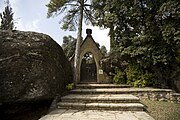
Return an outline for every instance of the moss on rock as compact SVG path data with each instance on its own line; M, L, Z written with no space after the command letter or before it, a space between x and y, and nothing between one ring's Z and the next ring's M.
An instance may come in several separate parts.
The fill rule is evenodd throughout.
M0 96L0 103L6 102L17 101L29 101L34 100L53 99L55 95L61 94L64 90L67 84L72 82L72 73L71 69L70 64L66 58L61 47L49 36L44 34L34 32L12 31L0 31L0 89L1 93Z

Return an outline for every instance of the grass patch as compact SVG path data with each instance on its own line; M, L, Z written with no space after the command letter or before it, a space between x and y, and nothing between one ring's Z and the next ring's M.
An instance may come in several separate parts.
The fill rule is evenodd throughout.
M156 101L146 100L148 99L144 100L141 100L141 101L146 107L147 113L148 113L156 120L180 120L180 103L172 103L168 102Z

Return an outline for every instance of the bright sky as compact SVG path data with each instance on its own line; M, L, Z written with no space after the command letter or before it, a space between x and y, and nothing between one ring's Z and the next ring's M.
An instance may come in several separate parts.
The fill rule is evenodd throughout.
M61 20L62 16L63 15L60 15L56 17L47 19L47 8L48 7L44 6L48 4L50 0L9 0L14 13L14 19L16 23L15 26L17 30L28 31L34 31L47 34L51 36L55 41L61 45L62 44L63 36L71 35L76 38L77 31L73 32L65 31L61 30L59 22ZM109 52L110 46L110 42L108 34L109 29L103 30L99 29L99 27L95 27L84 25L83 28L83 38L87 37L86 36L86 29L88 28L92 29L92 35L95 41L99 43L102 47L104 44ZM4 1L5 0L0 0L0 12L2 12L3 11L5 6Z

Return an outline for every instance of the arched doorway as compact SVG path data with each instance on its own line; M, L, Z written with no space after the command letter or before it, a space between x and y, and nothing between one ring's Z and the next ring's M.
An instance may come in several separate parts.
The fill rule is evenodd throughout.
M94 57L92 53L90 52L86 52L88 53L85 53L82 59L81 66L81 70L80 74L81 73L80 77L80 81L83 82L97 82L97 69Z

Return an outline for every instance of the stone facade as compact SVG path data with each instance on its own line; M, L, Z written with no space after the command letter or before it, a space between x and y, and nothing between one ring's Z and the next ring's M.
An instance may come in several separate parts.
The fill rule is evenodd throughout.
M111 83L112 81L108 75L104 72L100 64L100 62L103 58L104 57L100 50L96 44L91 34L93 32L89 29L88 28L86 32L87 34L87 35L83 42L82 43L80 49L80 65L78 66L78 70L81 71L80 68L81 70L82 59L84 55L84 54L89 52L93 54L95 60L97 71L96 69L97 73L97 83ZM74 62L74 56L71 60L72 65ZM79 80L75 83L79 83L80 82L80 78ZM79 72L80 74L82 73L80 72Z

